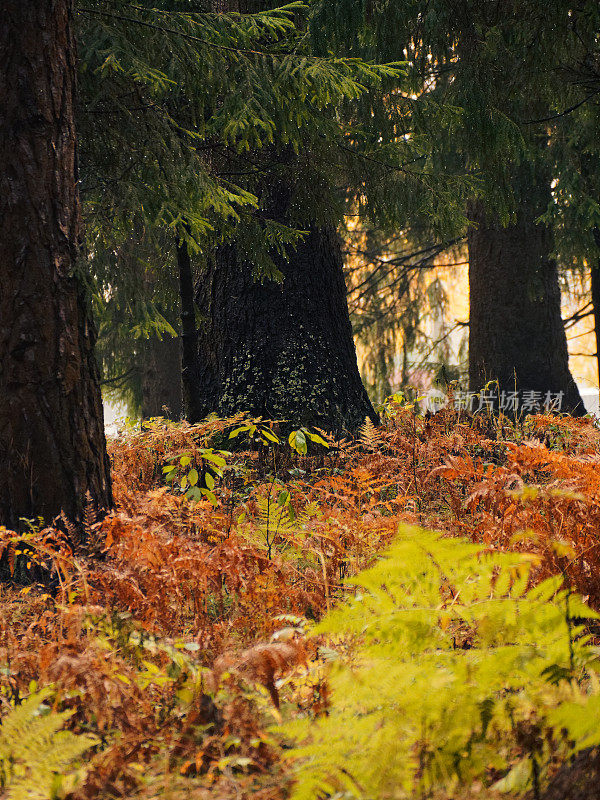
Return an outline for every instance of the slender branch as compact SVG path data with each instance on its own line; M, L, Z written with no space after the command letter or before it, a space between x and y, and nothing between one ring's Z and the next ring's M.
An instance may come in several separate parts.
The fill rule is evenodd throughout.
M522 124L527 125L551 121L569 115L586 103L593 97L600 94L600 89L597 89L589 94L579 102L564 110L563 111L547 117L533 120L524 121Z
M417 157L400 165L395 165L387 163L376 158L360 152L351 147L345 145L338 141L336 143L339 148L363 160L379 165L391 171L395 171L408 174L415 174L406 168L408 166L426 158L428 154L424 154Z
M565 329L568 329L574 325L579 321L593 314L594 310L592 306L592 302L591 300L586 303L569 317L563 320L563 322Z
M592 330L582 332L582 333L569 337L568 337L567 341L572 341L578 338L589 335L589 334L593 333L593 329L590 329Z
M425 354L421 361L416 365L415 369L419 370L418 369L424 365L429 357L441 343L445 341L454 331L461 327L465 327L465 323L456 321L454 325L443 335L439 339L435 340L429 350Z
M149 12L171 16L185 15L204 16L214 16L214 12L200 11L199 10L193 11L182 11L153 8L146 8L131 4L127 4L129 8L143 12Z
M274 51L272 52L247 48L235 47L216 43L200 37L175 29L159 25L138 19L134 17L83 7L79 7L76 11L104 17L111 18L131 23L154 30L178 36L189 41L200 43L210 47L228 52L239 54L240 53L265 56L282 57L295 56L304 60L317 62L330 60L329 59L313 56L298 55L295 51Z
M127 370L120 375L110 378L102 379L100 382L101 385L105 385L116 384L123 382L133 374L134 374L138 371L138 367L132 367Z
M135 24L165 33L173 34L190 41L201 43L207 46L233 53L246 53L258 55L289 55L289 53L268 53L263 51L233 47L212 42L201 37L171 28L161 26L132 17L83 7L79 7L77 11L94 15L116 19L120 21L130 22Z

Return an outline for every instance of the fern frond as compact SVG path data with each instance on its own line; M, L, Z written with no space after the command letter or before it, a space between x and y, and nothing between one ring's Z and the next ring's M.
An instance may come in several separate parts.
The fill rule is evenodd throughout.
M359 442L364 448L370 451L375 451L380 447L381 441L381 437L378 433L378 430L370 419L366 418L364 423L359 430Z
M275 535L289 533L294 529L294 523L291 518L288 505L280 505L275 499L266 497L260 497L257 501L261 521L260 525L261 531Z
M510 769L520 755L517 751L518 732L531 725L548 741L565 729L577 748L600 744L598 730L585 722L599 705L597 684L578 685L575 679L594 656L570 621L572 598L561 589L561 578L551 578L528 591L531 560L525 554L488 552L483 545L404 525L386 557L351 581L360 588L356 596L327 615L314 633L357 637L358 644L351 665L338 669L332 676L333 701L327 718L296 720L283 729L301 742L292 756L300 762L294 800L318 798L321 786L330 786L328 793L343 792L345 797L386 797L445 796L459 786L484 779L490 763L500 772ZM530 754L543 764L543 744L534 744ZM600 617L580 601L576 615ZM566 698L572 699L567 711L559 712ZM532 771L525 773L523 791Z
M74 712L69 711L57 713L44 708L44 703L53 693L51 689L47 688L30 696L3 719L0 728L0 779L6 800L48 800L56 795L61 784L69 779L76 761L88 750L99 742L95 737L88 734L77 735L61 729Z

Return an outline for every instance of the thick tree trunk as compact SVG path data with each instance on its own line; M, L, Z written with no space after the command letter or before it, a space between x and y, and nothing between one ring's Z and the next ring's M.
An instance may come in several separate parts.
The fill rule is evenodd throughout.
M600 747L591 747L579 752L563 765L552 779L542 795L542 800L595 800L599 797L600 771Z
M524 401L523 393L538 392L542 395L538 406L542 407L549 392L555 396L562 392L562 410L578 414L585 413L579 392L569 370L567 344L561 313L557 265L551 257L552 239L548 227L535 222L548 206L549 192L531 185L521 192L522 198L516 221L504 228L497 219L489 219L480 203L471 207L471 218L475 224L468 234L470 298L469 374L471 391L479 391L491 380L498 380L500 392L519 392L519 400Z
M142 403L141 414L144 419L161 416L175 421L180 420L183 412L182 389L181 339L164 334L162 339L151 337L144 344L142 372Z
M100 509L111 506L109 463L106 451L98 370L93 356L94 334L84 297L75 273L80 217L76 184L76 145L73 110L76 62L72 0L0 0L0 477L0 523L15 528L21 517L50 519L62 511L74 521L81 515L87 491Z
M348 311L342 259L337 233L333 228L313 225L306 238L286 261L276 254L272 257L284 277L282 283L256 281L252 274L252 264L242 259L233 246L221 247L199 280L196 301L204 323L199 332L199 400L196 410L201 417L213 411L223 415L244 411L265 418L287 420L295 426L305 425L321 427L333 431L354 430L369 417L375 424L379 421L361 381ZM252 13L278 5L270 0L211 0L214 11ZM264 188L271 195L272 214L288 225L287 211L291 200L286 186L273 186Z
M314 425L334 431L354 429L368 418L378 420L360 379L348 310L339 243L335 229L314 227L287 261L273 256L284 277L282 283L254 281L252 274L252 265L240 259L232 245L220 248L213 263L207 267L198 284L197 304L202 315L207 321L200 331L199 346L202 393L201 408L203 415L212 411L225 415L244 410L261 417L289 420L294 425Z

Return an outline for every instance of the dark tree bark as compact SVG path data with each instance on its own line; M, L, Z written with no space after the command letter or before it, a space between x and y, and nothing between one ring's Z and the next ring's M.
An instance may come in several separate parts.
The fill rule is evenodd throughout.
M271 419L287 419L295 425L315 425L331 430L354 429L368 417L374 422L378 420L360 379L348 311L341 253L336 230L324 227L312 227L307 237L290 256L288 263L275 255L275 260L284 277L282 283L254 281L252 274L252 265L240 259L232 245L220 248L213 263L207 267L198 284L197 303L206 323L200 330L199 344L202 415L214 411L226 415L242 410Z
M98 370L93 355L95 334L76 272L80 218L76 184L76 141L73 116L76 62L72 0L0 0L0 485L0 523L16 528L21 517L50 519L62 511L74 521L80 517L88 491L100 510L111 506L109 463L106 451Z
M591 294L595 336L596 348L596 354L595 352L599 382L600 380L600 259L597 263L592 265L591 272Z
M348 310L341 251L335 229L314 224L307 237L286 261L276 254L271 256L284 277L282 283L256 281L252 274L252 264L240 257L234 246L221 246L198 281L196 304L205 323L200 327L198 344L199 396L196 411L200 418L213 411L226 416L242 410L266 418L287 420L294 425L318 426L332 431L355 430L368 416L375 424L379 421L361 381ZM264 187L264 194L270 196L270 215L281 222L294 225L287 215L291 200L289 190L272 179L272 185ZM277 6L273 0L211 0L214 11L252 13ZM277 153L277 160L292 162L291 153Z
M187 244L183 238L177 241L177 261L178 265L182 328L181 339L181 355L182 373L181 377L184 415L188 422L196 423L206 414L202 400L203 390L199 365L198 334L194 293L194 282L191 261Z
M164 334L162 339L155 337L149 338L144 344L142 371L142 403L141 414L144 419L161 416L175 421L180 420L183 412L182 385L181 339Z
M489 218L480 203L471 207L471 219L477 225L470 229L468 237L470 297L469 373L471 391L480 391L489 380L498 380L500 391L541 392L544 399L547 392L556 393L563 392L562 410L582 415L585 410L576 385L569 371L567 341L561 316L559 283L556 262L551 258L552 240L550 229L536 221L546 209L550 198L549 191L530 182L520 190L521 200L515 223L503 228L498 220Z
M595 747L582 750L574 756L565 764L560 769L552 779L542 795L542 800L597 800L600 794L599 788L600 782L600 748Z

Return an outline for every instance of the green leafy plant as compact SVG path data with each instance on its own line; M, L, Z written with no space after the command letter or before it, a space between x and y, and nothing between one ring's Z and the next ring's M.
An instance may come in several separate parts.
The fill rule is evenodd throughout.
M257 442L266 446L281 444L281 440L278 435L274 432L270 424L265 422L260 418L254 418L235 428L229 435L230 439L236 438L242 434L246 435L250 441ZM288 443L292 450L296 452L300 455L306 455L308 451L308 440L320 445L325 448L329 448L329 444L319 433L311 432L309 428L303 427L291 431L288 436Z
M308 553L313 550L307 542L305 528L310 519L321 514L320 508L316 502L309 502L299 509L295 509L289 489L280 481L273 481L267 493L257 495L256 500L258 519L246 525L243 534L248 541L265 550L269 559L277 552L282 557L296 561L306 558ZM238 522L246 522L246 514L240 516Z
M300 429L292 431L289 435L288 440L290 447L301 455L306 455L308 450L308 442L309 440L326 448L330 448L327 442L321 435L311 432L307 427L301 427Z
M295 528L292 508L290 504L290 496L287 490L283 489L276 497L266 496L257 498L257 503L260 516L260 522L257 533L263 540L267 551L268 557L271 558L274 545L278 537L285 537L294 532Z
M97 738L89 734L76 735L61 729L74 712L68 711L58 713L50 709L45 703L53 693L52 689L46 688L31 695L2 719L0 730L0 784L7 800L44 800L58 797L75 788L76 774L73 769L77 761L85 752L98 743Z
M174 698L180 707L186 709L201 689L207 672L196 664L190 654L196 653L200 648L198 642L177 638L167 641L149 633L133 619L129 611L110 615L102 615L88 614L86 621L87 632L92 635L107 653L117 650L136 666L135 673L135 682L143 692L150 686L159 687L174 686ZM123 673L117 673L117 677L124 682L129 682L129 678Z
M392 420L400 411L408 411L417 408L421 402L425 399L425 396L419 396L412 400L402 392L399 391L385 398L382 404L377 407L377 411L384 420Z
M200 448L194 457L188 454L180 454L168 458L167 461L177 462L163 467L163 473L168 483L176 484L189 501L197 501L205 497L214 505L217 506L217 500L213 490L215 486L215 477L223 478L223 469L226 465L226 456L230 455L229 451L216 450L209 448Z
M331 796L350 798L404 798L453 794L478 781L489 790L520 792L532 787L538 797L545 767L551 759L600 742L596 723L600 702L596 655L576 620L600 617L562 587L560 578L552 578L528 590L532 556L489 551L482 545L413 527L401 527L396 543L378 563L351 581L358 588L354 597L327 615L314 633L342 636L352 644L350 659L338 661L331 674L332 703L327 716L296 720L283 726L283 732L298 742L291 755L298 765L294 800Z
M259 443L266 446L270 444L279 444L281 441L268 422L263 422L261 418L252 418L229 433L229 439L234 439L244 433L250 441Z

